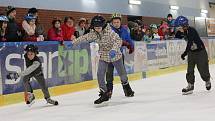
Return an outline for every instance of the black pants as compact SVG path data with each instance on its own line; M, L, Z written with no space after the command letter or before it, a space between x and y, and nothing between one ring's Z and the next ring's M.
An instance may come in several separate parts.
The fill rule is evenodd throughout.
M195 65L197 65L197 68L201 76L202 80L206 82L209 81L210 81L210 75L209 70L208 57L207 53L205 49L195 52L188 52L188 64L186 78L188 83L193 84L195 83L195 79L194 72Z
M37 81L39 83L40 87L41 88L44 95L45 100L46 99L51 97L50 96L47 85L46 86L45 79L43 73L38 73L40 74L31 74L23 77L24 84L25 90L26 92L30 92L33 93L33 90L30 84L30 78L34 77Z
M113 75L114 71L114 67L112 63L111 63L109 64L108 65L108 66L106 74L106 80L107 86L109 89L110 90L114 89L113 88L113 87L114 73ZM122 55L123 65L122 69L123 67L125 71L124 60L124 55Z

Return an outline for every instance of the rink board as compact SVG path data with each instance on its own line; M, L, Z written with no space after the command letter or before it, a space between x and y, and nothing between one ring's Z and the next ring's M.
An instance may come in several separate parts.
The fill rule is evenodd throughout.
M72 47L71 43L67 42L64 46L59 46L58 42L41 42L37 43L33 43L38 45L40 50L40 54L38 54L42 57L43 65L43 69L49 88L51 95L55 96L94 88L98 87L96 79L96 75L98 64L99 57L98 50L98 46L94 43L88 44L84 43L76 47ZM150 43L139 42L135 42L135 52L129 56L125 47L123 51L125 55L125 65L128 76L130 81L157 76L184 70L186 69L186 61L182 61L180 58L180 54L184 51L186 44L185 40L172 40L168 41L154 41ZM24 66L23 53L23 46L30 43L15 43L15 45L11 43L0 43L1 64L0 77L0 106L22 102L24 101L23 94L23 88L21 80L16 81L12 80L6 80L5 77L6 73L15 70L22 70L26 67ZM215 63L215 41L212 39L204 39L205 44L209 55L210 63ZM31 81L32 85L35 91L34 92L37 98L44 98L40 90L36 90L38 87L37 82ZM115 83L120 83L119 77L115 76ZM117 75L116 70L115 75ZM6 61L11 60L8 62Z

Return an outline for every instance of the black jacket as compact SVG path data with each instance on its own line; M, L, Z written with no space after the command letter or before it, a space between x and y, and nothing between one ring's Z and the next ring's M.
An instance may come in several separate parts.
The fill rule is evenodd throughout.
M186 53L190 51L199 51L205 49L205 48L204 44L195 28L192 27L188 27L188 30L184 33L185 37L185 40L187 40L187 46L185 51ZM196 48L195 46L196 44Z
M9 42L13 42L22 41L21 38L22 40L21 35L21 30L18 25L14 19L9 19L8 25L7 25L6 40Z
M40 57L34 56L36 57L32 60L29 60L27 56L27 54L25 54L24 57L25 57L26 67L28 68L30 66L36 61L40 63L39 67L38 67L30 74L36 75L42 73L42 64L39 58Z

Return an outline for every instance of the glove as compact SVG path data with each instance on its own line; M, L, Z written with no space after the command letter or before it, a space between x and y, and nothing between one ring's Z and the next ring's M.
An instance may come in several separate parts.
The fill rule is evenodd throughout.
M181 59L184 60L185 60L186 55L187 57L187 52L185 52L181 55Z
M134 48L132 47L131 47L130 43L129 43L125 41L123 41L122 46L126 46L127 48L128 50L129 48L129 54L130 54L134 52Z
M126 46L127 48L131 45L126 41L123 41L122 44L122 46Z
M64 46L64 41L59 41L60 46Z
M18 73L10 73L5 77L8 79L12 79L10 80L15 79L15 82L19 77Z
M71 42L64 42L64 45L66 49L71 49L73 47L73 43Z
M134 48L130 46L129 49L129 54L132 54L134 52Z
M109 55L111 59L115 58L116 54L116 50L110 50Z

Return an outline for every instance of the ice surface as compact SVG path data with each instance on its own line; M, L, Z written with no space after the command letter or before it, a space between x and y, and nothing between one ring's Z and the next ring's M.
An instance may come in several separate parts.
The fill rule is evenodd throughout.
M119 84L114 86L114 92L112 99L108 102L104 104L96 106L93 104L94 100L98 98L98 89L87 90L85 91L54 97L52 98L59 101L59 106L51 106L46 104L45 100L36 100L36 103L29 108L23 103L2 107L0 109L0 121L215 121L215 101L214 80L212 80L212 86L213 86L211 91L206 91L205 84L201 79L199 75L196 70L196 81L194 93L192 95L184 96L181 93L181 89L186 86L187 86L185 77L186 71L176 73L130 82L132 87L135 92L135 97L130 98L124 97L121 85ZM211 75L215 78L215 65L211 65L210 68Z

